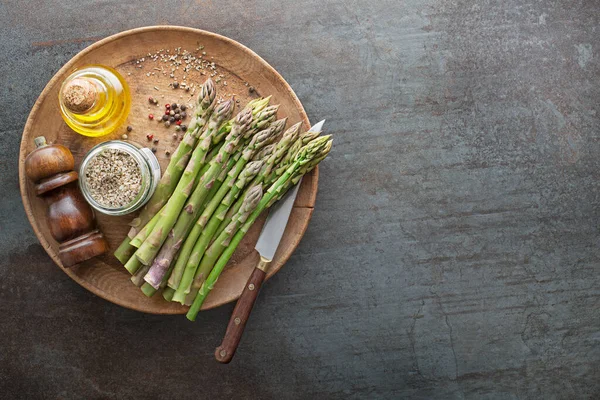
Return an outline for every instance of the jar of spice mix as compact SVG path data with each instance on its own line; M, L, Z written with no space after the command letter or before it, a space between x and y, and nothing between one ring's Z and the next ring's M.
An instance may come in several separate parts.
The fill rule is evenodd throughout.
M110 215L124 215L135 211L142 207L152 196L160 179L161 171L159 163L156 157L148 148L144 148L130 141L113 140L101 143L92 148L86 155L82 161L79 174L79 186L86 200L93 208L102 213Z

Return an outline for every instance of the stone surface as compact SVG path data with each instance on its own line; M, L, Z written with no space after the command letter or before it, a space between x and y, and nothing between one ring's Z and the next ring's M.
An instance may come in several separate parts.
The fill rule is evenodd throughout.
M600 3L591 1L416 1L187 1L19 2L12 0L0 4L2 122L0 133L0 253L0 391L6 399L30 398L93 399L210 397L216 399L390 398L441 399L567 399L600 397L600 292L599 211ZM225 329L232 305L201 314L194 325L183 318L145 315L117 307L85 291L54 266L34 236L22 209L18 188L17 159L20 136L29 110L48 80L71 56L98 39L129 28L157 24L178 24L210 30L240 41L268 60L293 86L312 120L327 118L327 130L336 137L332 156L323 164L316 210L307 234L287 266L265 286L233 364L225 366L214 363L212 354Z

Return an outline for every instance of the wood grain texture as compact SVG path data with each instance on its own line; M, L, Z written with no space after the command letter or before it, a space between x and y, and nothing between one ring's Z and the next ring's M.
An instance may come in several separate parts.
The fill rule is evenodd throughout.
M24 130L20 155L21 159L32 150L33 139L43 130L48 142L63 144L71 150L78 164L89 149L100 142L119 138L125 131L124 127L109 135L99 138L90 138L79 135L69 129L60 116L56 99L61 82L76 68L90 64L104 64L114 67L125 77L130 87L133 103L127 124L133 126L133 131L128 133L128 139L144 145L148 142L145 135L152 134L160 141L158 156L163 170L169 162L164 150L173 151L178 142L172 139L173 129L168 129L158 122L164 110L163 104L173 102L193 104L197 94L193 91L173 90L167 86L173 80L155 71L159 68L166 68L165 64L153 61L146 55L166 48L173 52L177 46L199 55L198 46L203 46L207 56L216 63L219 76L212 79L227 83L217 83L219 100L233 96L239 101L237 111L249 100L258 96L272 95L272 104L280 104L279 115L288 117L290 124L302 121L307 130L309 122L300 102L285 80L270 66L252 51L234 41L205 31L179 27L149 27L123 32L100 41L83 50L67 63L50 81L34 105ZM76 281L99 296L123 306L145 312L160 314L182 314L188 308L164 301L160 295L148 299L129 280L129 276L112 254L126 233L127 225L133 216L114 217L98 214L99 228L105 233L110 245L110 254L100 259L87 262L73 270L64 271ZM256 241L263 218L247 236L234 256L233 260L204 304L203 309L215 307L236 299L253 267L253 245ZM60 265L57 244L49 239L45 230L38 222L44 205L31 196L32 187L23 177L25 164L21 161L21 190L26 211L36 233L52 258ZM312 212L299 212L292 215L290 222L292 230L273 263L273 273L278 271L296 248L302 236L295 232L305 232ZM295 208L313 210L318 182L318 170L314 170L300 189ZM205 79L204 72L194 71L186 73L187 83L199 86ZM149 105L148 96L159 99L159 105ZM152 113L156 115L156 121L151 121L147 116ZM250 93L247 85L253 85L254 91ZM141 63L136 61L143 57L147 59Z

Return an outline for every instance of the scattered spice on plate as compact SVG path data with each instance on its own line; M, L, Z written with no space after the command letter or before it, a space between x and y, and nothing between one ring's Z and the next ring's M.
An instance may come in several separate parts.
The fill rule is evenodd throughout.
M134 129L133 128L130 124L129 126L127 126L126 130L128 131L126 132L130 132Z
M85 172L87 186L91 197L101 205L108 208L120 208L132 202L138 194L141 188L142 177L139 166L133 156L124 151L116 149L107 149L94 156L90 161Z

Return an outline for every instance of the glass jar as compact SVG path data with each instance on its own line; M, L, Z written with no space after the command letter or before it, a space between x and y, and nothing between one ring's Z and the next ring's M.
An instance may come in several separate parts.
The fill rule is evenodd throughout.
M88 65L76 70L64 80L59 93L59 104L62 117L69 127L81 135L93 137L98 137L111 133L125 122L129 113L131 105L131 98L128 86L124 78L113 68L101 65Z
M96 210L103 214L119 216L131 213L139 209L150 199L157 187L161 174L161 170L158 160L151 150L130 141L113 140L101 143L92 148L85 156L82 161L79 171L79 186L87 202ZM102 205L93 198L89 189L85 172L91 160L98 154L108 149L111 149L123 151L132 156L139 168L141 176L141 186L139 191L135 197L130 203L120 207L114 208L110 208Z

